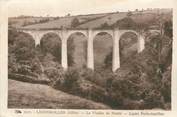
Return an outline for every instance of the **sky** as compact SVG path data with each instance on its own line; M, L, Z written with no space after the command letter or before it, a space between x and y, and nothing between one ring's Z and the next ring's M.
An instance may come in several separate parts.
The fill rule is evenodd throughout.
M8 5L8 13L9 17L20 16L18 15L37 16L48 16L46 15L53 16L64 16L68 14L69 12L71 15L90 14L103 13L121 11L125 11L137 9L156 8L172 8L173 6L173 0L6 0L6 2Z

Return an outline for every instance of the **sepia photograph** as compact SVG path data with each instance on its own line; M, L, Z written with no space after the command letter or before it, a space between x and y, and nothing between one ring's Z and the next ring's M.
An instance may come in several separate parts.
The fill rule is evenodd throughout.
M174 28L173 16L174 9L172 6L172 2L168 2L164 0L134 0L108 0L95 0L91 1L85 0L44 0L40 2L35 0L8 0L7 33L7 109L15 109L14 113L22 113L19 109L56 109L93 110L135 110L172 111L172 93L172 79L174 67L172 67L173 54ZM164 4L159 7L159 3ZM1 76L6 72L2 72ZM3 23L0 28L3 28Z
M172 14L173 10L170 8L146 8L142 9L130 9L103 13L102 11L94 13L94 12L76 15L69 12L63 16L61 15L53 16L47 13L42 16L34 14L31 8L31 14L20 14L8 17L8 108L14 108L31 109L35 108L44 109L114 109L123 110L156 109L171 110L171 80L172 58L172 51L173 25Z

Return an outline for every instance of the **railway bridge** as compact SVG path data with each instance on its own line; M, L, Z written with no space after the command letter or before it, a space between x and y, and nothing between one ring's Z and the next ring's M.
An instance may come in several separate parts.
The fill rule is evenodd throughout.
M67 41L70 36L75 33L80 33L86 36L87 38L87 67L93 70L94 70L94 59L93 44L93 40L95 36L103 32L108 34L112 36L113 49L112 66L112 70L113 72L117 70L120 66L120 58L119 41L121 36L126 33L129 32L136 34L138 39L138 50L136 51L141 52L145 47L145 38L142 33L138 32L134 30L122 30L117 28L115 29L44 29L21 29L23 28L17 30L21 32L27 33L32 36L35 42L35 46L40 45L40 42L43 36L48 33L54 33L58 35L60 37L61 41L61 64L64 69L66 69L68 68L67 51Z

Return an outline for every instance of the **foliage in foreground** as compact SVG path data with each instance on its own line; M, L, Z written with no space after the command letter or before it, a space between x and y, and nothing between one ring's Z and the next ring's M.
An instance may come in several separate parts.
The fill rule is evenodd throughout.
M77 95L90 99L104 103L109 105L113 108L126 109L151 109L155 108L170 109L171 95L171 79L170 81L171 75L171 50L172 44L170 38L166 37L161 38L160 36L156 36L151 38L146 44L146 49L141 53L136 55L132 58L128 60L128 62L123 64L120 69L118 69L116 73L112 73L111 71L103 69L98 70L94 72L90 70L86 69L69 69L63 77L64 79L62 83L57 81L54 87L68 92ZM159 39L162 39L163 42L166 41L166 43L162 43L162 50L159 55L159 44ZM162 56L158 57L157 55Z
M17 37L16 31L13 36L9 38L9 73L16 73L33 76L38 79L43 78L49 79L50 85L57 89L63 90L63 91L89 99L107 104L116 109L150 109L157 108L170 109L171 97L171 80L172 46L172 42L171 38L165 37L155 36L146 41L146 49L142 52L128 59L126 63L122 64L120 69L117 70L115 74L110 71L104 68L97 69L94 73L92 70L84 69L77 69L71 68L65 72L57 61L56 57L51 52L43 53L39 50L34 50L34 43L31 38L22 39L26 37L24 33ZM108 56L107 59L112 58Z

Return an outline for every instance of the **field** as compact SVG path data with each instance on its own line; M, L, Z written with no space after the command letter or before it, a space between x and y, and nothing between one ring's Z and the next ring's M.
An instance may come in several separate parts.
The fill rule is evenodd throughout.
M59 28L63 27L67 28L71 26L70 24L72 20L76 17L79 19L80 23L85 23L89 21L91 21L105 16L108 14L104 13L106 14L95 14L85 15L73 16L57 17L33 17L17 18L19 17L15 18L9 18L9 23L11 23L12 27L23 27L23 24L26 23L31 22L29 23L33 22L31 23L37 22L33 25L29 24L30 26L25 27L28 28L39 28L37 27L44 28ZM38 22L41 20L43 20L44 19L48 19L48 22L42 23ZM51 23L48 23L49 22Z
M47 29L63 28L71 28L71 23L74 18L76 18L79 20L80 24L76 27L74 28L97 28L101 26L102 24L107 23L108 25L112 25L118 21L126 17L128 12L116 12L112 13L94 14L85 15L71 16L59 17L55 18L51 17L44 17L49 19L49 21L43 23L39 23L32 25L28 25L22 28L35 29L39 28L42 29ZM167 20L171 19L172 16L171 11L170 9L164 9L160 10L153 10L135 11L131 12L131 16L130 17L136 22L142 23L143 22L147 22L154 21L157 17L158 19L158 15L162 12L164 16L162 17ZM15 27L21 27L24 22L37 22L42 19L39 17L35 17L31 18L9 18L10 23L14 24L15 23L18 25L12 25Z

